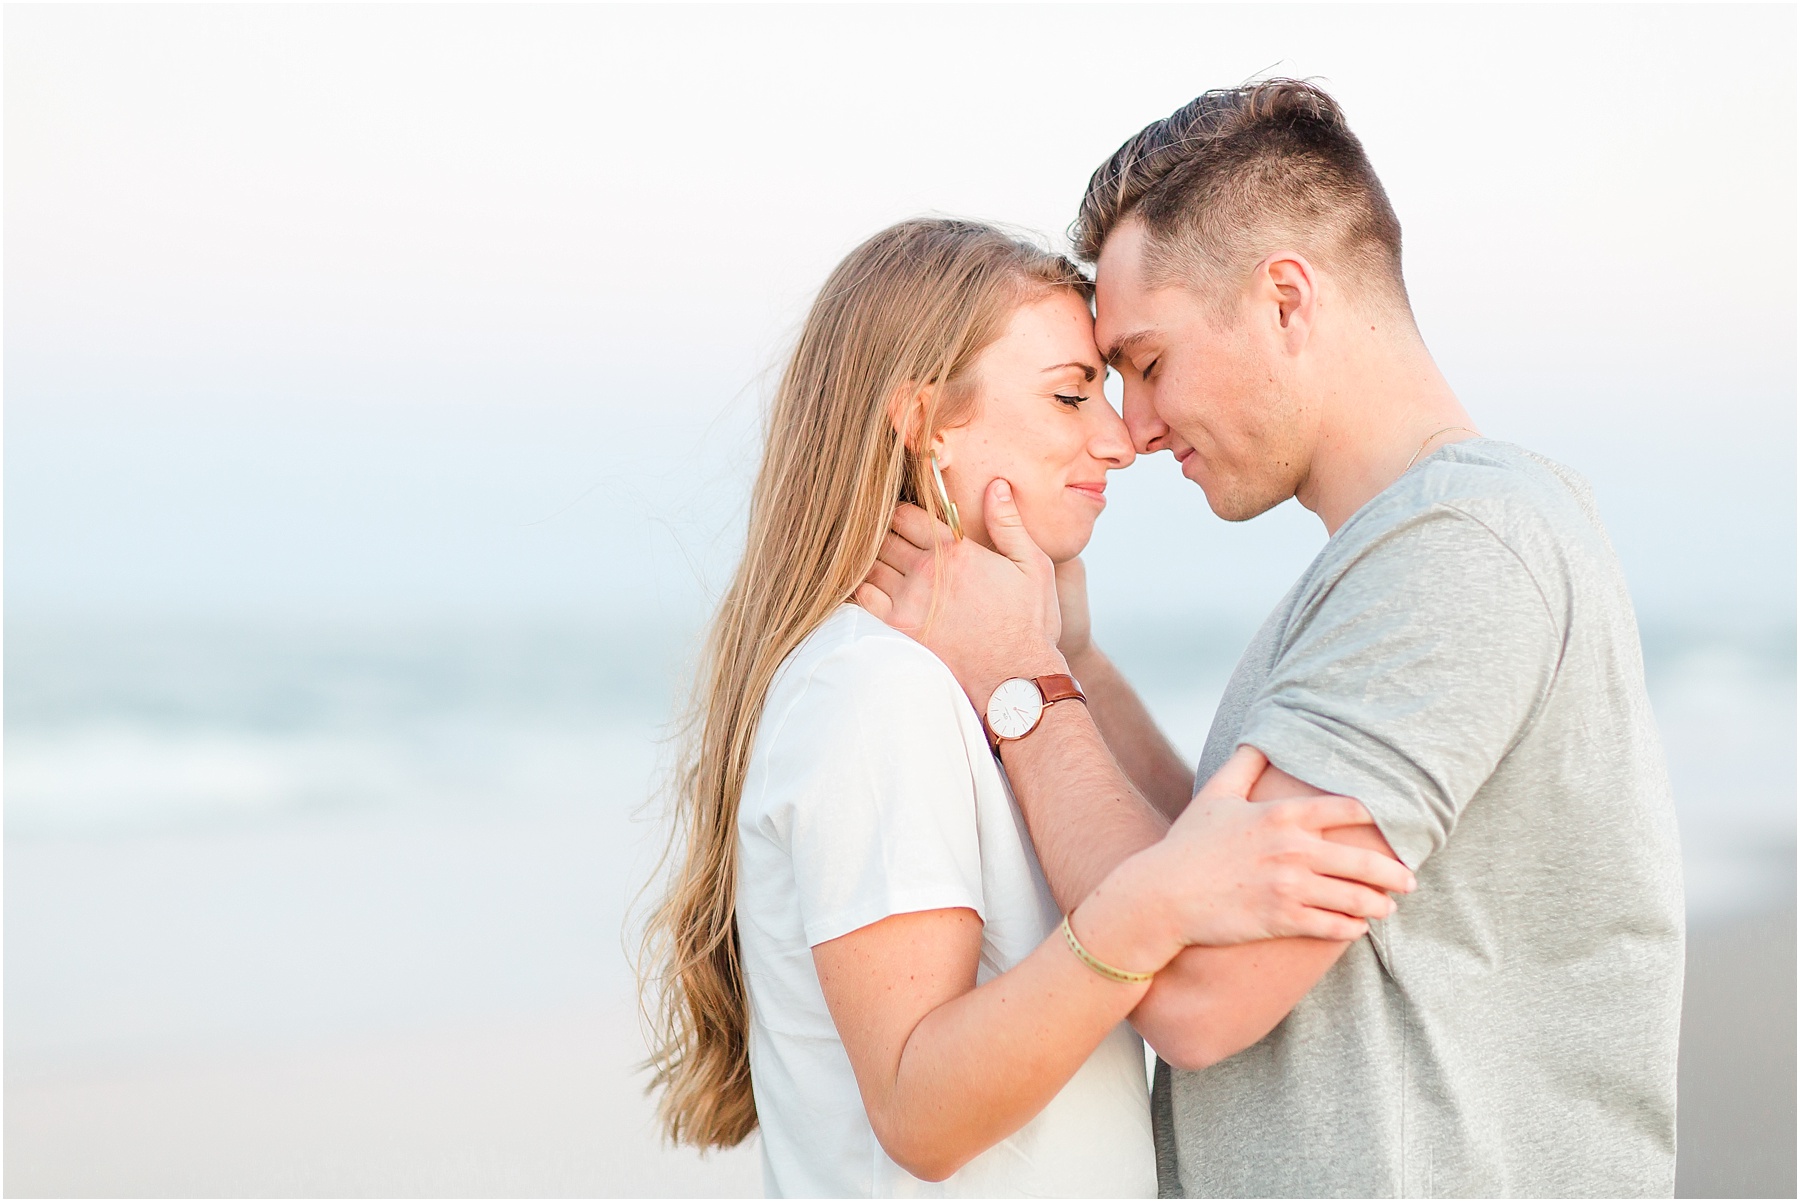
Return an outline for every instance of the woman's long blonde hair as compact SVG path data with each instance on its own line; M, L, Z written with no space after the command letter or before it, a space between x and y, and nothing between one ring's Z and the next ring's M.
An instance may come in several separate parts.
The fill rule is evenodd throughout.
M748 1060L748 1014L735 917L737 881L736 816L766 691L785 657L855 591L873 564L897 502L911 499L941 517L928 462L895 433L896 412L912 422L913 447L927 448L935 431L967 421L975 399L969 372L977 356L1001 334L1017 307L1059 287L1090 295L1090 284L1071 261L980 223L921 218L889 227L855 249L835 269L815 299L775 395L750 508L746 550L714 618L695 680L693 703L681 732L666 867L672 867L665 893L648 921L640 967L641 1000L652 1027L653 1089L660 1088L659 1116L669 1139L705 1148L736 1146L757 1127Z

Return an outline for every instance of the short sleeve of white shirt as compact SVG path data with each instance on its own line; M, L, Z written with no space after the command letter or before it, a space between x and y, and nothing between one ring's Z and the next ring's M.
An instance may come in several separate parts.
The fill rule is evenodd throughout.
M789 853L807 943L816 946L892 915L943 908L970 908L986 921L971 765L959 715L968 705L951 675L928 651L902 636L850 639L800 668L809 674L796 690L777 689L791 698L781 712L764 716L777 725L770 733L761 785L771 803L762 813L767 830Z

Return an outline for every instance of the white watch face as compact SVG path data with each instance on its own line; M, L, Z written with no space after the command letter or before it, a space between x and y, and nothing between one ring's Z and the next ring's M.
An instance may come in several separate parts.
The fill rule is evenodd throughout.
M1014 739L1022 737L1035 727L1044 707L1043 696L1035 682L1029 678L1015 677L1002 682L994 691L987 706L987 720L989 727L997 738Z

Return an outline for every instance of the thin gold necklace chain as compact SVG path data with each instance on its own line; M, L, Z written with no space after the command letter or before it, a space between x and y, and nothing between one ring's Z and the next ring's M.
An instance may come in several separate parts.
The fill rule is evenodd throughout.
M1437 430L1425 439L1403 470L1402 474L1411 469L1421 456L1432 441L1444 434L1461 430L1480 438L1479 432L1467 427L1457 425Z

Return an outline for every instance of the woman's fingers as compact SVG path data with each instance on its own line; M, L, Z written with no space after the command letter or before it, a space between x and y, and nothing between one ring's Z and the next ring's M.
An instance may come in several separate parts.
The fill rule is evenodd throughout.
M1273 804L1289 808L1298 824L1313 830L1323 830L1341 826L1371 825L1374 820L1361 802L1351 797L1322 794L1288 799Z
M1198 796L1207 798L1218 797L1246 798L1268 765L1268 759L1256 748L1245 743L1239 746L1233 754L1207 781L1198 792Z
M1416 878L1404 864L1382 853L1336 843L1321 839L1310 858L1314 871L1328 876L1359 883L1389 893L1410 893L1416 886Z
M1309 907L1333 911L1356 919L1379 919L1388 917L1394 910L1394 902L1386 893L1334 877L1312 875L1308 881L1300 900Z
M1304 907L1293 919L1290 929L1282 931L1280 935L1324 940L1338 942L1353 942L1368 932L1367 923L1359 919L1351 918L1335 911Z

